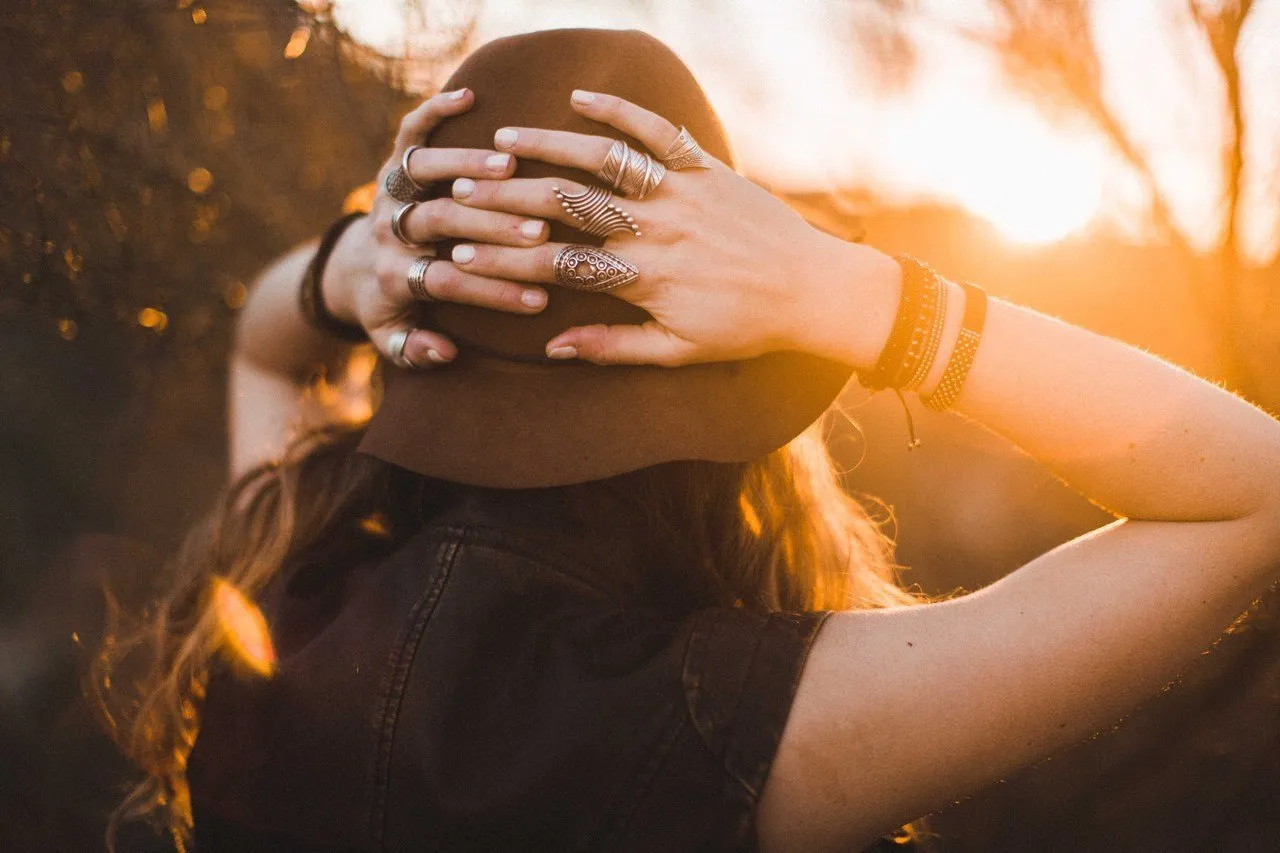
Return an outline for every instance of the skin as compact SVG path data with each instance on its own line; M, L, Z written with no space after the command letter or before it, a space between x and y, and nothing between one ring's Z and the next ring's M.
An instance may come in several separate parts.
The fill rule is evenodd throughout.
M761 848L767 851L859 850L896 826L937 809L1104 728L1167 684L1277 578L1280 551L1280 423L1228 392L1132 347L995 298L991 300L983 339L954 411L1002 435L1117 517L1117 521L1049 552L981 591L951 601L899 609L837 613L827 620L811 652L756 816ZM615 235L605 247L639 266L641 277L613 293L646 309L655 319L644 326L576 328L548 342L548 355L599 362L671 365L744 357L779 348L804 350L868 369L888 338L901 287L900 267L872 248L841 242L811 228L775 198L718 163L712 169L670 173L650 198L618 202L640 222L644 236ZM282 442L278 424L297 414L290 367L335 355L335 345L306 330L282 295L255 299L247 308L238 352L232 382L244 396L232 413L232 440L243 460ZM478 278L453 280L459 299L487 299L512 310L510 282L549 284L556 245L485 238L456 248L452 268ZM453 190L457 206L544 220L565 217L547 181L501 179L466 173ZM608 139L514 127L494 138L497 151L595 171L603 159ZM375 271L391 261L351 258L324 286L341 316L370 325L389 312L370 308L399 284ZM623 130L660 155L678 130L659 117L605 94L575 93L572 107L587 117ZM938 360L920 391L935 388L958 334L961 308L951 310ZM452 354L451 345L429 332L416 331L413 356L430 347ZM306 250L278 267L292 295ZM250 333L256 323L289 326L289 339ZM352 252L368 250L367 238L352 235ZM963 291L951 284L951 305L963 304Z

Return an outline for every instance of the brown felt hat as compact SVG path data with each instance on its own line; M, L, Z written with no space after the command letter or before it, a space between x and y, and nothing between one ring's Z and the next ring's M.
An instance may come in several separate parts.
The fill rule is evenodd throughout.
M425 371L409 371L384 363L385 394L358 449L363 452L425 475L476 486L519 488L571 485L675 460L745 461L767 454L803 432L832 403L852 374L849 366L798 353L780 352L745 361L679 367L605 366L546 360L545 343L572 325L644 322L648 313L610 295L550 288L548 307L534 317L439 302L423 308L420 324L452 337L460 352L453 364ZM427 142L438 147L491 148L495 131L506 126L530 126L621 138L639 150L646 150L634 138L576 115L568 104L573 89L584 89L617 95L687 127L707 153L732 164L729 142L702 89L679 58L658 40L637 31L573 29L537 32L493 41L472 54L445 84L446 91L468 86L477 96L473 109L445 122ZM516 177L557 177L589 184L598 181L582 171L521 159ZM602 241L560 223L551 223L551 241L600 245ZM434 196L448 196L448 182L432 188ZM442 258L452 246L440 245Z

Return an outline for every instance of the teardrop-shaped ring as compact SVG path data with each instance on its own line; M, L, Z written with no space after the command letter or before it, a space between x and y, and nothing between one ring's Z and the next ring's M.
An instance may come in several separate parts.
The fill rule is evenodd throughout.
M599 179L609 185L612 189L629 198L643 199L657 187L665 176L666 168L649 154L636 151L620 140L616 140L610 147L599 170L595 173Z
M713 159L703 151L697 142L685 127L681 125L677 138L659 159L668 170L678 171L688 169L712 169Z
M584 245L566 245L558 251L553 262L554 277L557 284L568 289L590 292L605 292L635 281L639 275L639 268L624 259L602 249Z
M601 187L592 185L577 193L565 193L558 187L552 188L562 207L580 223L580 230L592 236L603 237L618 231L629 231L638 237L642 234L633 217L614 204L612 194Z

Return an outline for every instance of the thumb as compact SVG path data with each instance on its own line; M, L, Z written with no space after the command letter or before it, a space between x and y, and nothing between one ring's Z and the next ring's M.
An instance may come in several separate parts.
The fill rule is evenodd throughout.
M546 351L549 358L558 359L577 358L597 364L644 364L674 367L695 361L696 348L694 344L676 335L656 321L651 320L641 325L595 325L571 328L562 333L547 344Z

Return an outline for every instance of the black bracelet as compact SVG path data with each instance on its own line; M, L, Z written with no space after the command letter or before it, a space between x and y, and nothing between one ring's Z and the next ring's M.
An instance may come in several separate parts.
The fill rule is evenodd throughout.
M932 271L925 265L907 256L896 256L896 260L902 268L902 292L889 338L880 356L872 370L859 377L860 384L872 390L895 387L905 380L899 380L912 338L913 331L923 315L927 317L931 309L932 295L930 288L932 281Z
M358 324L344 322L333 315L323 301L321 286L325 267L332 251L342 234L350 224L365 215L357 212L348 214L335 221L326 231L304 274L298 293L298 303L301 314L313 328L337 338L354 343L368 342L368 336L363 327Z

